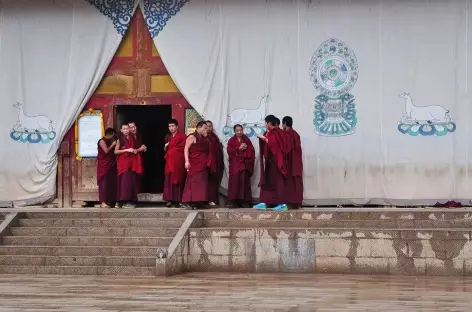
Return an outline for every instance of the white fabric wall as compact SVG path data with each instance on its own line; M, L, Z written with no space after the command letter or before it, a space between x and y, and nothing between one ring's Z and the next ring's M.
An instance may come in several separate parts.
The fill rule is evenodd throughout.
M2 109L0 128L0 206L33 204L42 202L54 196L56 188L57 158L56 154L63 137L97 86L122 39L136 7L135 0L129 0L112 3L102 0L64 0L60 1L48 0L2 0L0 4L0 102ZM17 102L21 104L25 115L34 118L24 118L18 123L19 108L13 106ZM36 128L41 134L32 135Z
M259 113L272 113L281 118L287 114L294 118L294 128L301 134L304 156L305 202L319 204L425 204L448 199L471 199L472 174L468 156L471 149L468 142L471 131L467 121L471 118L470 85L468 80L471 30L472 2L465 0L410 1L376 0L346 1L342 0L298 1L274 0L191 0L161 1L153 6L145 0L143 6L155 43L170 74L191 105L207 119L214 121L219 136L225 141L233 122L226 117L236 109L256 110L263 95L271 96L264 110L249 113L245 118L252 119ZM350 78L357 72L357 80L346 93L354 96L358 122L352 133L347 135L324 135L316 132L313 122L315 98L328 89L315 88L310 76L310 61L320 45L330 38L335 38L345 43L355 56L358 69L350 72ZM405 99L399 97L399 93L410 93L416 106L443 106L452 120L435 120L428 126L423 113L439 114L442 108L434 107L405 111ZM258 195L256 174L253 181L254 196ZM399 123L406 112L401 126L411 133L399 132ZM248 125L246 132L261 130Z

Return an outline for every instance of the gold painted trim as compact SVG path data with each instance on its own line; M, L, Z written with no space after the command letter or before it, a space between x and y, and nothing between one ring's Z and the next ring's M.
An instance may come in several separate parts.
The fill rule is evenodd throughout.
M104 125L103 115L101 111L96 111L92 108L89 108L88 110L80 114L76 120L75 125L75 147L76 159L79 161L83 160L81 159L83 158L79 156L78 151L78 123L79 119L85 116L99 116L101 117L102 135L103 137L105 132Z

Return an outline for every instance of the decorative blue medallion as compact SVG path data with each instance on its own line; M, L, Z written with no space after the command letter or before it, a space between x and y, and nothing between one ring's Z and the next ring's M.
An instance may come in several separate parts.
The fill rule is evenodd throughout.
M423 106L415 106L410 94L411 93L405 93L399 94L399 97L404 99L405 103L405 107L403 115L397 126L398 131L403 134L413 136L443 136L456 130L456 125L449 116L449 110L448 110L442 106L437 105Z
M135 4L135 0L85 0L98 9L101 13L107 17L112 21L115 28L119 34L123 36L125 35L131 21L134 12Z
M167 24L170 19L179 12L182 7L191 0L144 0L144 16L152 38L157 37Z
M316 97L313 122L315 127L315 131L318 135L325 136L340 136L349 135L355 133L357 122L356 112L354 96L348 92L354 87L358 77L358 66L356 57L353 51L343 42L335 38L331 38L322 43L315 52L311 60L310 67L310 77L315 88L321 94Z

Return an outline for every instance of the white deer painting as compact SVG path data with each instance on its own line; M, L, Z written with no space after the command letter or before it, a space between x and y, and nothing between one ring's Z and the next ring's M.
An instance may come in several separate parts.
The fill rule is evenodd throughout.
M233 110L228 116L228 125L234 125L238 124L247 125L255 125L263 122L266 115L266 108L271 99L269 95L266 95L261 98L258 108L254 110L246 109L242 108Z
M17 103L13 105L18 111L18 119L14 128L16 131L29 132L37 132L42 133L54 131L53 127L52 122L48 117L40 115L38 116L27 116L24 112L22 103Z
M405 109L404 114L402 118L402 122L406 124L436 124L447 123L451 121L448 110L443 107L438 105L424 106L415 106L411 97L410 93L402 93L398 95L405 100Z

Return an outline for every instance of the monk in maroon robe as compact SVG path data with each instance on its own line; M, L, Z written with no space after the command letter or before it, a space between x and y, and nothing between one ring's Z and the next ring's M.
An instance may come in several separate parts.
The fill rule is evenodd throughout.
M234 126L235 135L228 141L227 150L229 161L228 200L232 201L235 206L244 207L252 202L251 179L253 174L255 158L255 152L251 141L243 132L243 127L239 124Z
M116 158L114 152L115 147L117 143L115 137L116 131L109 127L105 132L105 136L98 141L97 168L97 180L99 197L99 201L101 205L101 208L110 208L114 206L117 200L116 193L117 185Z
M168 124L170 134L166 136L165 151L165 159L166 163L165 168L165 178L163 195L163 199L168 202L166 207L179 207L182 200L183 188L184 190L186 173L185 164L185 159L184 152L186 140L187 138L185 134L178 132L178 120L172 119Z
M303 166L301 142L299 134L292 128L293 124L293 119L289 116L287 116L282 119L282 125L285 135L285 147L284 151L287 170L286 190L287 196L287 204L292 208L297 209L302 205L303 197Z
M196 131L187 137L184 150L185 162L185 167L187 171L187 175L183 195L182 202L188 204L190 209L196 209L205 207L209 200L208 193L209 166L211 161L210 152L210 145L209 141L206 137L208 133L206 122L202 121L197 124Z
M137 151L134 147L135 145L135 141L133 137L129 132L129 128L128 124L123 124L121 128L121 134L115 148L115 154L117 157L118 191L118 202L117 207L134 208L138 200L137 197L138 192L137 175L142 174L142 166L140 160L137 155Z
M135 144L134 148L137 152L137 155L138 161L141 166L141 174L137 174L137 179L136 184L137 182L138 193L142 192L141 191L142 185L142 180L144 169L142 165L142 153L146 152L147 151L147 147L143 143L142 137L138 131L136 124L134 121L132 121L128 123L130 131L130 135L134 138Z
M286 162L284 156L284 131L277 126L277 118L272 115L268 115L265 119L267 131L265 135L259 136L260 142L261 161L260 194L259 203L253 207L256 209L266 209L268 205L275 206L272 210L278 210L283 211L288 210L287 203L288 198L286 197L285 187L287 176Z
M206 122L208 129L208 135L207 137L210 143L210 156L211 156L209 177L208 184L209 198L210 206L214 206L218 204L219 200L219 187L220 187L224 171L224 160L223 147L217 135L213 131L213 125L211 121L207 120Z

